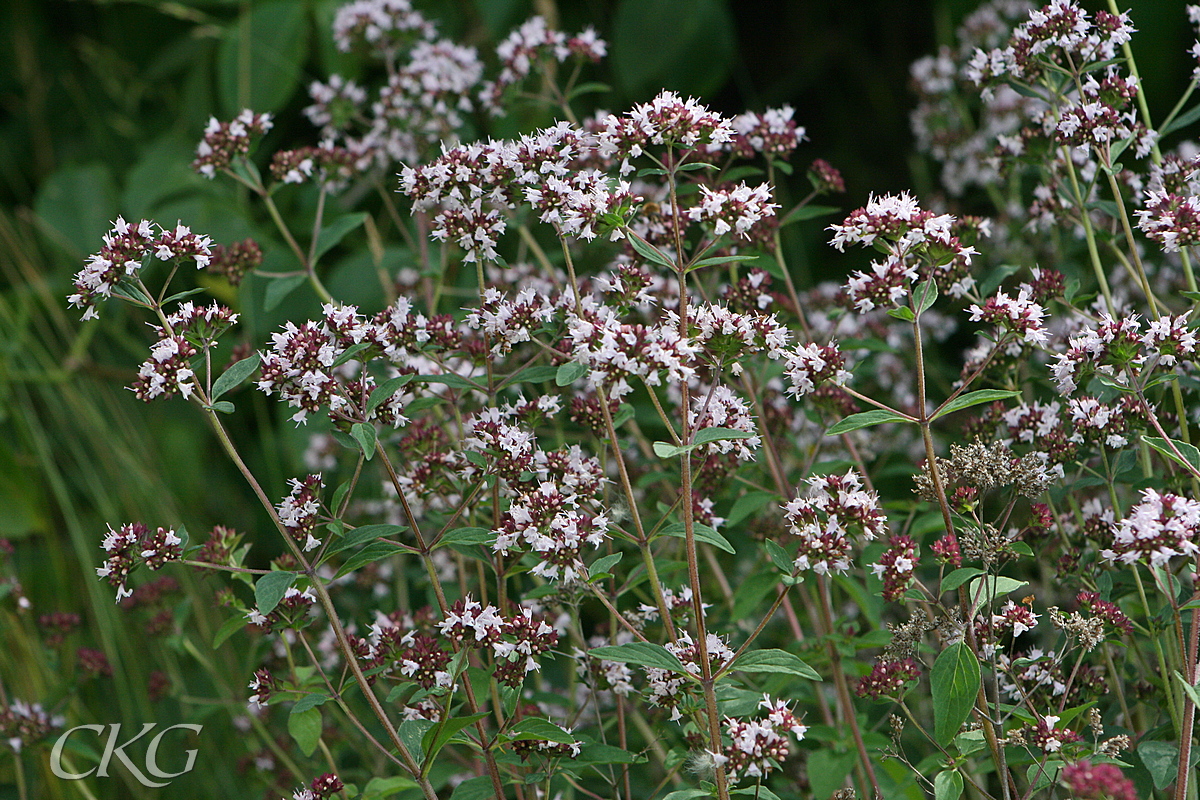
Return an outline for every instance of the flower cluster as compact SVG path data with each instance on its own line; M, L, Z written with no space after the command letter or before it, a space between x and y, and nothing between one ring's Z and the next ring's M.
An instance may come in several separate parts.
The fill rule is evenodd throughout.
M733 454L739 461L751 461L754 457L754 452L761 444L754 418L748 403L727 386L720 385L713 387L709 396L693 396L693 408L690 418L690 427L694 431L712 427L726 428L752 434L749 438L717 440L706 444L703 451L713 455Z
M248 155L252 136L262 136L271 129L273 122L270 114L256 114L249 109L244 109L237 117L228 122L220 122L214 116L210 119L205 129L203 138L197 147L196 158L192 163L192 169L209 179L214 178L218 170L229 169L235 157Z
M680 692L689 681L677 673L654 667L646 667L650 705L671 708L670 721L678 721L683 716L679 706L684 697ZM664 647L679 659L689 674L698 677L702 675L700 648L688 633L683 632L676 641L667 643ZM734 653L723 640L714 634L708 633L705 640L710 669L715 672L732 662Z
M1200 243L1200 197L1193 195L1181 195L1153 189L1146 192L1144 204L1145 208L1134 211L1138 219L1138 227L1151 239L1159 243L1165 251L1171 252Z
M531 287L524 288L511 300L506 298L495 287L488 287L483 293L479 305L468 313L466 321L473 329L482 331L492 346L491 351L494 356L507 355L517 343L530 341L534 332L540 329L552 320L556 313L555 305L547 295L538 293Z
M1183 361L1194 361L1197 351L1197 338L1186 317L1162 317L1156 320L1143 333L1141 320L1136 313L1116 318L1102 313L1099 325L1071 336L1066 352L1060 353L1051 370L1061 395L1068 395L1095 372L1124 383L1130 378L1143 377L1156 368L1173 369Z
M939 214L921 209L915 199L905 192L899 195L871 196L867 205L854 211L841 223L828 227L834 233L831 244L842 252L849 243L885 250L886 259L872 263L870 271L858 271L847 283L847 293L856 310L863 314L879 306L900 304L907 296L911 286L922 274L917 267L923 263L928 277L943 283L953 296L962 297L975 282L965 271L976 251L972 246L964 245L955 231L956 218L947 214Z
M398 47L417 39L430 38L434 35L434 26L418 11L413 10L410 0L354 0L339 7L333 22L333 38L340 50L347 52L357 45L364 45L380 52L390 59L395 53Z
M661 373L665 372L670 383L674 384L691 379L695 372L694 362L697 351L695 344L680 336L678 325L668 321L656 325L624 324L604 306L591 309L585 308L582 316L570 315L568 319L568 339L574 360L590 368L590 380L594 383L611 383L610 396L620 398L633 389L625 380L629 377L638 377L651 386L662 385Z
M291 491L288 497L284 498L276 508L277 515L291 537L307 552L319 546L321 542L313 535L319 522L318 517L320 510L320 490L324 485L320 474L312 474L302 480L294 478L289 480Z
M731 125L735 132L731 140L719 146L722 150L728 150L740 158L750 158L759 153L771 158L787 159L805 137L805 128L797 126L793 118L795 109L788 104L779 108L768 109L761 113L747 112L732 118Z
M1097 592L1082 591L1077 594L1076 599L1082 608L1128 635L1133 633L1133 623L1114 603L1103 600Z
M584 569L580 551L586 543L598 548L607 538L608 519L602 514L592 516L575 507L579 501L575 495L563 492L554 482L545 481L535 490L517 497L503 516L493 550L506 556L520 545L536 554L541 561L531 570L533 574L552 580L574 581Z
M46 738L55 730L65 725L65 718L48 712L38 703L28 703L18 699L11 702L6 706L0 708L0 740L4 741L13 752L19 754L23 748Z
M272 334L272 349L260 354L262 359L259 389L269 395L277 392L291 407L300 409L291 418L298 423L304 422L308 414L327 407L331 418L337 420L351 413L360 421L377 421L397 428L406 423L401 394L394 394L367 411L370 394L376 387L375 379L367 374L351 377L360 371L360 361L347 361L343 356L349 348L363 343L369 346L359 356L364 362L372 355L380 355L406 363L412 349L458 342L457 334L449 320L410 313L410 302L402 299L372 320L365 320L353 306L324 305L322 322L307 321L301 325L288 321L281 332Z
M293 627L300 627L306 624L311 610L318 601L310 588L302 590L289 586L275 608L264 614L259 607L252 608L245 616L250 624L269 630L274 629L278 626Z
M573 55L596 63L607 55L607 43L597 35L593 28L589 27L572 37L550 28L542 16L534 16L525 22L498 45L496 52L502 65L502 70L496 80L487 85L481 95L481 100L495 114L501 114L504 109L500 102L505 91L510 87L524 81L542 60L551 60L561 63Z
M621 173L626 174L634 169L627 160L642 155L649 145L674 146L691 149L706 145L723 145L731 141L736 133L731 121L712 111L692 98L684 99L674 92L663 91L649 103L637 105L623 117L609 115L600 121L596 134L598 155L606 160L622 159Z
M920 665L911 657L897 661L881 660L876 662L870 673L857 683L855 691L858 696L876 699L894 695L903 688L906 683L919 679L920 675Z
M814 342L807 345L798 345L786 355L785 375L788 382L788 394L799 398L814 392L823 384L829 383L838 386L844 385L852 375L845 367L846 361L835 340L825 345L820 345Z
M1013 638L1035 628L1039 617L1026 604L1018 604L1009 599L999 612L991 616L991 624L994 634L1011 631Z
M750 239L750 229L767 217L773 217L779 205L772 202L771 186L765 183L752 188L743 183L731 189L712 190L705 186L700 186L701 199L698 204L687 210L688 217L693 221L711 223L715 237L731 232L743 238Z
M117 588L116 602L133 595L127 586L128 577L137 566L143 564L152 570L157 570L167 563L182 558L182 540L173 530L159 527L152 533L143 523L129 523L114 531L111 526L101 545L107 554L105 563L96 569L97 576L107 579L109 583Z
M1072 797L1082 800L1136 800L1137 794L1133 782L1124 776L1119 767L1110 763L1100 763L1094 764L1088 761L1081 761L1064 766L1059 779L1069 787Z
M1200 532L1200 502L1169 493L1161 494L1153 489L1144 489L1141 501L1130 510L1129 516L1117 523L1111 547L1100 551L1106 560L1129 564L1145 559L1153 567L1160 567L1176 556L1195 557L1200 551L1196 540Z
M344 786L343 782L334 773L325 773L314 779L311 783L309 789L311 800L327 800L335 794L343 790ZM309 800L309 798L301 798L298 800Z
M110 296L114 288L125 279L134 276L150 256L166 261L181 258L193 259L198 269L208 266L211 256L211 239L192 233L189 228L180 224L173 229L165 229L145 219L133 225L118 217L112 229L103 237L104 245L100 252L89 257L86 266L75 275L74 282L75 293L66 298L72 306L84 309L83 319L97 318L96 302Z
M1014 298L1002 291L987 299L984 305L973 304L969 309L971 321L982 321L997 325L1017 335L1026 343L1037 346L1046 344L1050 336L1043 323L1045 311L1041 305L1034 301L1029 290L1023 286Z
M875 493L863 489L860 476L852 470L841 476L815 476L809 479L809 491L807 496L794 498L783 507L790 533L800 540L794 567L801 571L810 569L822 575L832 572L843 572L849 569L853 539L872 540L887 534L887 521Z
M798 741L804 738L807 728L792 712L784 701L773 700L766 694L758 706L767 713L760 719L741 719L725 718L725 731L730 740L720 755L714 754L714 758L725 765L732 783L736 783L746 778L764 778L790 755L789 731Z
M263 257L262 250L255 240L248 238L227 246L217 245L212 248L208 270L214 274L224 275L231 285L238 287L246 274L261 266Z
M166 335L151 348L151 357L140 366L137 377L130 387L138 399L148 402L159 397L169 397L177 392L186 398L190 398L195 388L193 381L194 374L189 361L199 352L185 337Z
M535 617L531 609L523 608L511 617L502 616L496 606L483 606L467 597L454 604L438 627L442 635L457 643L465 643L470 646L490 648L495 665L494 674L497 679L508 686L519 687L527 673L541 669L537 657L552 649L558 640L558 632L543 620Z
M1134 31L1125 13L1119 16L1100 10L1091 18L1074 0L1052 0L1047 6L1030 11L1027 19L1015 29L1006 47L986 51L976 50L967 75L978 84L1008 74L1028 81L1040 74L1043 68L1042 61L1055 62L1059 53L1064 53L1076 63L1107 61L1117 57L1120 46L1128 42Z
M300 184L316 177L325 188L332 191L344 184L354 174L355 156L346 149L329 143L324 143L318 147L304 147L292 150L276 152L273 157L271 167L272 176L279 181L290 184Z
M894 602L902 600L912 580L917 558L915 543L908 535L894 535L889 538L886 549L879 561L871 567L873 574L883 579L884 583L882 594L884 600Z

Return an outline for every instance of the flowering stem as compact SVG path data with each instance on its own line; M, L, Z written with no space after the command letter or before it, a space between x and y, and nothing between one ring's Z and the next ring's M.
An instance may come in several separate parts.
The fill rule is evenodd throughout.
M420 776L420 767L399 736L397 731L362 671L356 654L348 639L324 583L320 580L295 541L288 534L273 505L254 476L241 458L239 453L212 409L206 409L205 413L223 448L250 486L298 562L310 579L311 585L328 619L346 664L376 717L384 727L389 739L400 755L405 767L418 781L426 800L437 800L436 794L428 780Z
M1099 255L1096 243L1095 233L1080 189L1076 172L1071 156L1069 147L1064 145L1063 150L1063 159L1065 163L1082 225L1092 266L1110 314L1116 315L1116 308Z
M840 654L832 637L834 630L830 597L826 576L820 574L817 581L818 592L820 599L819 605L826 629L831 636L827 641L827 649L831 663L839 704L846 722L849 726L858 752L859 760L872 791L871 797L878 799L882 796L875 774L870 756L867 752L858 723L856 712L850 695L846 678L841 666Z
M1183 800L1187 796L1191 771L1190 756L1195 709L1190 696L1184 692L1183 722L1180 738L1179 762L1175 792L1175 800ZM1194 686L1197 678L1197 652L1200 641L1200 607L1193 610L1185 668L1185 679L1188 685ZM1198 594L1191 599L1196 600L1200 595Z

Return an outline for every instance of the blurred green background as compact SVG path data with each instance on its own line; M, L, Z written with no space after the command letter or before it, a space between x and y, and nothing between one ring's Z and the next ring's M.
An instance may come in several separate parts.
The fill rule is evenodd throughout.
M244 196L191 174L188 164L208 117L229 118L244 106L276 114L277 125L260 151L315 143L315 132L303 116L307 83L333 72L361 75L363 63L336 51L327 33L338 0L138 0L8 0L0 5L0 440L0 535L16 546L0 575L19 580L33 608L19 612L11 584L0 604L0 682L7 697L61 704L74 721L205 720L217 736L236 736L227 712L244 701L246 666L235 649L208 647L219 621L206 587L187 584L175 612L179 625L162 637L164 648L146 647L141 622L113 607L113 590L93 576L104 526L133 520L189 527L196 538L220 521L251 533L264 521L196 416L179 400L144 406L125 389L146 351L143 321L111 302L98 322L82 325L64 303L71 277L118 214L173 224L177 218L222 243L259 232ZM925 197L935 171L910 152L908 64L951 39L970 2L694 0L460 0L415 3L440 23L442 34L476 46L491 64L490 48L533 12L559 17L559 28L572 32L592 23L610 43L610 56L593 74L614 89L593 102L618 113L666 88L697 96L726 114L790 103L809 138L794 157L799 168L820 156L842 170L847 182L846 209L862 205L869 193L913 189ZM1173 104L1195 66L1186 52L1194 38L1181 1L1141 0L1129 4L1139 33L1134 42L1153 113L1161 115ZM265 401L249 392L238 422L270 490L281 494L286 478L299 473L303 433L274 440ZM114 677L79 683L72 647L47 650L39 643L36 618L53 610L79 613L84 627L68 643L104 649L114 668ZM811 280L845 273L816 225L788 228L789 262ZM188 797L241 796L236 770L216 752L200 753L209 762L189 780ZM45 765L27 756L24 777L46 797L76 797L78 788L34 774ZM136 784L113 780L92 788L103 796L157 797ZM17 797L15 765L0 755L0 798ZM172 680L167 700L153 701L146 686L155 670ZM272 319L252 324L259 344Z

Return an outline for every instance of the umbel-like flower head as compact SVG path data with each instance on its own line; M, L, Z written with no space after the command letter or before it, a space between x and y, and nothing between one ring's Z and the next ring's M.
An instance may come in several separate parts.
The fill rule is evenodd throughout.
M1129 564L1143 559L1154 567L1162 566L1173 557L1181 555L1195 557L1200 551L1196 541L1200 528L1200 502L1169 493L1161 494L1152 489L1145 489L1142 501L1132 508L1129 516L1117 523L1112 547L1102 551L1102 556L1109 560Z

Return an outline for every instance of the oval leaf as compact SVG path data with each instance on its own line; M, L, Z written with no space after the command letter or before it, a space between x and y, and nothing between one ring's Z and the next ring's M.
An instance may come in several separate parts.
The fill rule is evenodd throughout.
M795 655L779 649L764 649L744 653L733 664L729 669L751 673L777 673L794 675L816 681L821 681L819 673Z
M321 734L322 726L321 712L319 708L313 707L298 713L294 712L289 715L288 722L288 730L302 752L306 756L311 756L315 750Z
M969 407L981 404L1004 400L1019 396L1020 392L1016 391L987 389L967 393L959 396L936 411L931 419L935 420L947 414Z
M258 368L260 361L260 354L255 354L239 361L230 366L213 384L210 401L214 402L224 394L244 381Z
M258 610L263 615L271 613L297 578L297 574L293 572L279 571L272 571L260 577L255 585L255 597Z
M981 681L980 667L974 654L963 641L944 649L936 660L931 672L931 684L935 726L935 739L944 746L948 746L969 716L974 705Z
M632 642L620 645L589 649L588 654L596 658L623 663L629 663L645 667L652 667L678 673L688 674L678 658L660 645L647 642Z
M826 435L837 435L855 430L880 424L895 422L911 422L916 421L904 415L878 409L854 414L837 423L826 431Z

